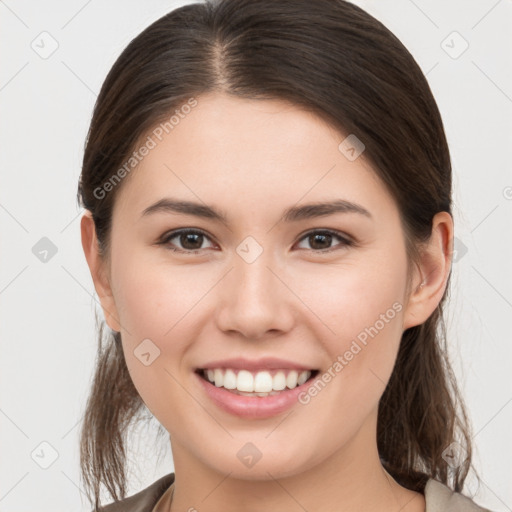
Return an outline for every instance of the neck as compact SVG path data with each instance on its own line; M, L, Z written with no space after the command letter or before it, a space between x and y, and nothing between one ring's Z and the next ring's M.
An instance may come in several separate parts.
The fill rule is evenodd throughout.
M325 512L356 511L381 512L385 511L418 512L424 510L425 503L422 495L401 487L382 467L378 453L375 436L376 417L361 428L355 437L324 460L312 462L304 471L295 472L277 471L274 466L257 479L239 478L232 470L222 474L193 456L181 445L173 439L172 447L175 470L175 481L171 512L185 510L207 512L238 512L242 510L249 512L262 512L272 510L283 512L296 512L300 510L321 510Z

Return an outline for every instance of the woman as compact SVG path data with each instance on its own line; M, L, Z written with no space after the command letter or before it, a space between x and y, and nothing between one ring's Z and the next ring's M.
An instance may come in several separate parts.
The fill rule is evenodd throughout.
M484 510L461 493L472 459L467 418L447 360L441 317L450 277L453 232L450 156L439 111L423 74L404 46L382 24L356 6L341 0L222 0L184 6L157 20L130 43L108 74L97 101L86 145L77 199L86 209L81 224L84 251L110 333L100 341L97 367L81 434L82 477L97 511L101 484L115 500L105 511L325 510L416 511ZM125 434L146 406L169 435L175 470L129 499L125 496Z

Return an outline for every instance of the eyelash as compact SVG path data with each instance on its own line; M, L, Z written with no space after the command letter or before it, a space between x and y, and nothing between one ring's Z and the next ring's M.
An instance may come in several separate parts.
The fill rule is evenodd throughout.
M315 229L317 230L312 230L304 234L299 240L299 242L310 236L318 234L326 234L331 235L342 241L341 247L335 248L337 247L322 250L308 249L304 249L310 252L318 254L324 254L339 250L343 247L351 247L355 245L355 242L339 232L328 229ZM199 229L184 228L178 230L172 231L164 235L158 243L158 245L168 245L171 239L183 234L195 234L202 235L209 239L210 239L209 235L205 232ZM178 249L170 246L166 248L171 251L190 255L199 254L203 249L195 250Z

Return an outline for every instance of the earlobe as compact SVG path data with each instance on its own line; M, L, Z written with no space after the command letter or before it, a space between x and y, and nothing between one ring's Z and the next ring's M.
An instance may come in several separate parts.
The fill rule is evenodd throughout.
M86 210L81 220L81 242L97 295L98 295L107 325L114 331L120 331L120 326L117 311L107 273L106 263L100 254L94 221L90 211Z
M432 223L432 231L430 239L421 250L421 257L412 280L411 290L405 310L403 320L403 330L424 323L436 309L444 294L451 268L453 241L453 220L449 212L440 212L434 216Z

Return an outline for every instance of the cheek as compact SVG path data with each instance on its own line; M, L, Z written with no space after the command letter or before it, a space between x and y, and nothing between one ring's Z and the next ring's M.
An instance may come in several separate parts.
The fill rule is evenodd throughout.
M123 285L117 291L116 301L119 305L120 322L123 328L122 335L123 348L126 362L133 383L143 401L161 422L169 410L179 409L179 404L187 401L180 383L181 379L180 366L186 353L190 339L194 337L194 311L193 306L200 298L198 288L194 289L187 285L185 277L177 271L166 271L156 266L137 269L133 266L126 266L127 272L123 274L119 266L118 278Z
M112 279L116 283L115 300L120 320L126 332L126 337L134 343L140 342L140 337L160 340L170 336L174 337L176 330L180 329L182 324L189 322L194 313L193 309L195 305L208 288L193 269L164 262L157 264L144 251L140 251L139 255L133 254L119 258L115 263L115 274Z
M405 256L393 251L388 253L381 252L363 262L354 260L335 267L318 269L316 273L296 281L300 286L298 294L313 312L312 321L317 325L316 332L323 334L317 338L329 356L328 368L324 372L329 391L322 395L351 410L360 410L362 415L376 405L392 372L402 333L403 307L404 290L406 285ZM327 283L323 287L318 283Z
M194 305L200 298L199 293L203 286L191 287L190 274L177 267L166 265L158 266L144 258L144 254L132 252L112 260L112 280L115 285L114 293L117 312L121 323L123 347L127 366L133 381L143 400L149 406L156 397L166 389L173 390L173 383L171 375L175 373L186 349L187 339L190 335L194 318Z
M309 317L318 324L323 324L326 336L318 337L330 347L329 351L343 349L345 344L359 335L364 338L365 329L369 328L377 323L377 328L387 337L387 331L393 331L393 337L400 334L404 294L406 283L405 258L395 252L375 251L371 257L361 258L356 254L338 264L312 266L307 270L298 267L290 273L288 279L294 283L294 291L304 305L304 318Z

